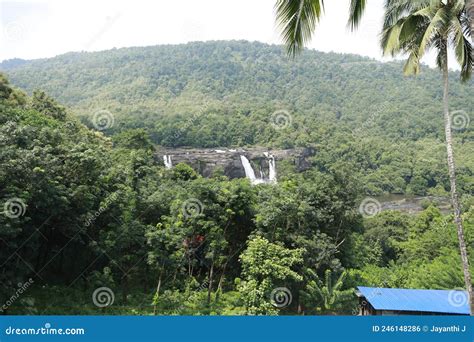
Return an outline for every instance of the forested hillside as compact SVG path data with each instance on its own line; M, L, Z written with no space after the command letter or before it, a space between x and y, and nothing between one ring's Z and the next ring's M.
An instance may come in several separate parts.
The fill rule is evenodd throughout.
M137 130L122 133L110 139L81 125L51 98L40 93L30 97L12 88L3 77L0 81L0 193L5 212L0 217L1 300L11 304L1 307L3 313L212 314L287 314L350 313L357 310L353 289L357 285L439 288L453 288L462 285L462 275L457 252L456 233L450 216L444 216L432 205L417 217L395 212L370 213L364 220L360 208L362 196L358 189L356 177L348 170L322 172L311 170L291 176L275 185L251 186L247 179L203 178L183 163L168 171L154 162L152 144L144 131ZM474 225L472 204L465 202L465 220L468 242L472 242ZM26 282L28 291L18 299L15 295ZM109 291L97 298L96 291L105 287ZM338 285L332 289L330 281Z
M358 173L367 194L393 193L444 194L448 186L444 155L440 76L436 70L425 68L419 77L403 77L402 63L382 63L357 56L306 51L294 60L288 58L281 47L240 41L228 42L191 43L187 45L128 48L92 53L70 53L49 59L29 61L16 60L4 62L0 66L9 76L14 84L30 92L41 89L72 108L85 124L93 128L94 115L103 111L110 112L113 118L104 133L111 134L133 128L145 128L154 143L166 146L224 147L242 147L255 145L284 148L312 146L317 150L313 165L322 171L335 168L347 167ZM456 146L460 188L463 193L472 192L474 161L467 156L474 154L472 125L456 130ZM461 84L453 72L451 108L463 119L470 115L469 110L474 107L473 83Z

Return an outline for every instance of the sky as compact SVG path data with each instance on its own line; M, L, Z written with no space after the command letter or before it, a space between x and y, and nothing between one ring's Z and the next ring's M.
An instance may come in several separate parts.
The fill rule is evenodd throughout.
M256 41L272 44L282 44L274 20L274 0L180 0L176 1L156 0L41 0L7 1L0 0L0 61L13 58L32 59L50 57L72 51L96 51L122 47L185 43L192 41L225 40L230 39ZM308 47L319 51L349 53L357 54L383 60L379 44L378 34L382 26L383 0L371 0L359 30L354 33L346 27L349 0L325 0L325 14L317 28L315 37ZM430 56L425 59L426 63L433 65L433 58Z

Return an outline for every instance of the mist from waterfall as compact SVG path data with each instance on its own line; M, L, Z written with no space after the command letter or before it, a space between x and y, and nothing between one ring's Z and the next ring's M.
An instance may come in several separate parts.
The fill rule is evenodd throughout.
M171 169L172 167L172 162L171 155L163 155L163 159L164 163L166 169Z
M264 153L268 160L269 168L268 178L265 177L263 170L259 170L260 174L260 178L257 178L250 162L244 155L240 155L241 161L244 168L246 177L250 180L251 184L273 183L277 183L276 173L276 169L275 158L267 152Z

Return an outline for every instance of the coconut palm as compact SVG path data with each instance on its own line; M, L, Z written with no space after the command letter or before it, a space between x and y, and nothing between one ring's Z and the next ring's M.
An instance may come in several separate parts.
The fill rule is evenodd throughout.
M349 20L348 25L353 29L357 28L359 24L366 6L367 0L351 0L350 7L350 16ZM468 24L470 28L471 39L474 43L474 0L465 0L465 10L467 17Z
M283 38L289 54L293 56L302 50L306 44L313 36L316 25L320 18L324 10L324 0L277 0L275 7L276 13L277 23L281 30L281 34ZM359 26L367 4L367 0L350 0L348 25L353 31ZM470 29L471 40L474 42L474 0L465 0L465 7L466 19Z
M466 0L466 5L465 3L466 11L470 27L471 39L473 43L474 41L474 0Z
M464 1L458 0L386 0L384 24L382 35L382 46L385 54L397 55L401 53L409 56L404 68L405 74L417 74L420 70L420 60L430 48L437 53L437 65L442 72L443 78L443 109L449 174L451 191L451 200L454 212L454 221L456 225L464 276L465 285L470 297L471 313L474 313L474 300L463 226L459 201L456 185L456 173L454 159L452 135L448 93L449 89L448 50L451 46L454 50L456 59L461 67L461 81L467 81L471 75L473 63L472 47L468 38L471 34L471 29Z
M472 47L468 39L469 35L474 42L474 0L386 0L382 45L385 53L394 55L405 52L409 56L404 69L406 74L415 74L419 72L421 58L431 47L437 51L437 64L442 72L444 92L443 99L443 108L452 204L454 212L454 219L457 229L465 285L470 297L471 309L471 314L474 314L474 300L460 207L456 186L456 175L452 142L451 120L449 110L448 92L449 88L448 55L448 44L454 48L455 56L461 67L461 80L466 81L471 77L473 58ZM316 25L320 18L324 8L323 0L278 0L275 7L277 23L281 29L281 33L289 54L293 56L304 48L305 44L311 39ZM359 24L368 0L351 0L348 25L354 30Z

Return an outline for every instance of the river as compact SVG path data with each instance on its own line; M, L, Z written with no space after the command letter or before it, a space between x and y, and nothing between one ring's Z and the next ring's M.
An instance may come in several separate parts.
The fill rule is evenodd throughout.
M447 214L451 212L451 206L449 197L429 196L414 196L399 194L389 194L391 195L386 195L375 197L380 203L382 211L391 210L396 210L409 213L416 213L421 211L424 209L423 205L427 202L431 202L437 205L443 214Z

